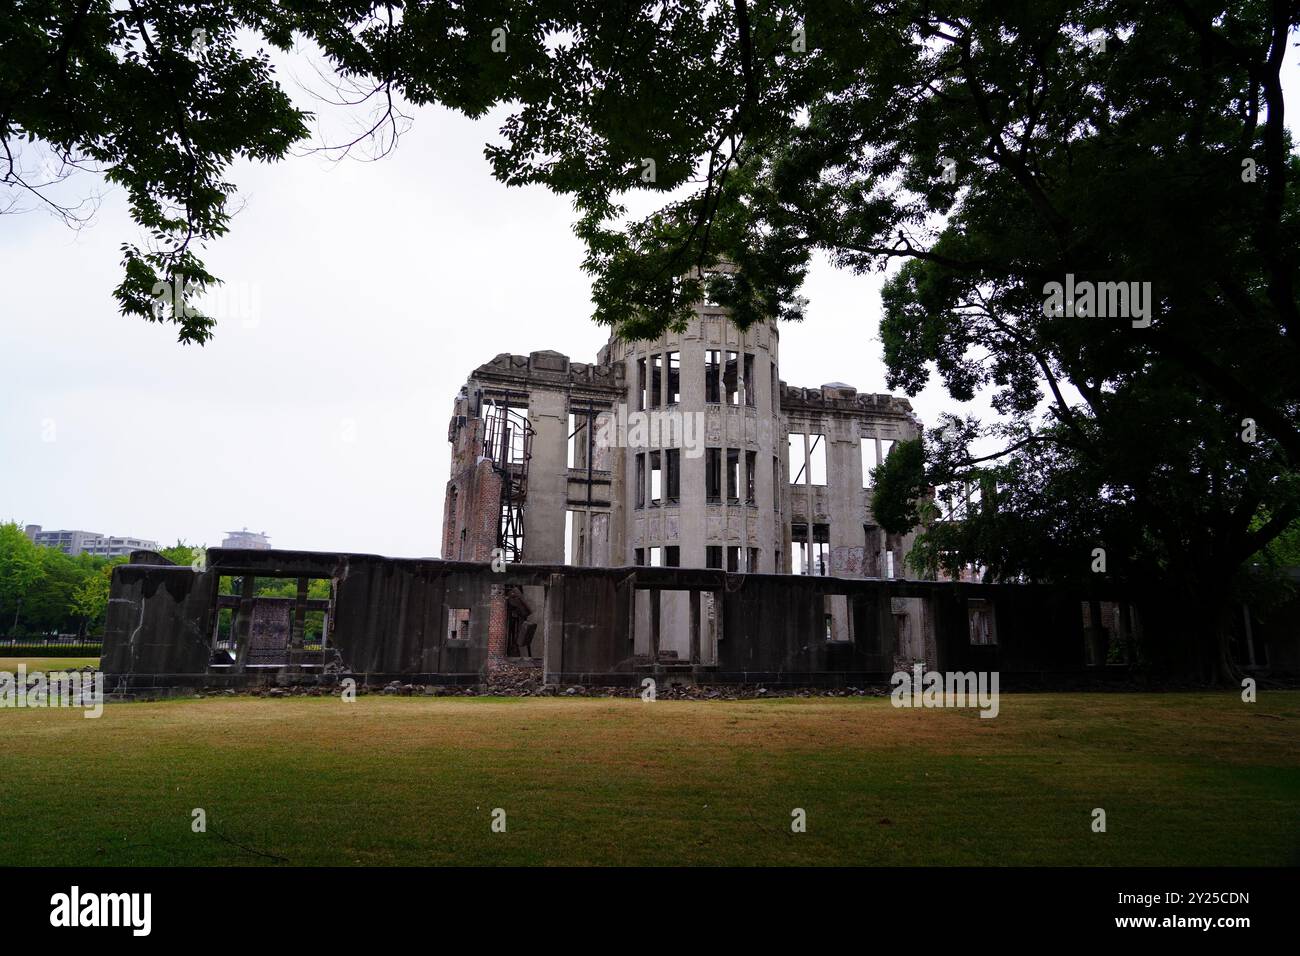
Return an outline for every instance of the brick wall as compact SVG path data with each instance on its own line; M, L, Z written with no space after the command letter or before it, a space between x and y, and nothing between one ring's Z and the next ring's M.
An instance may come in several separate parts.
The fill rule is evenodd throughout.
M444 508L442 539L442 557L446 560L489 561L497 544L502 479L489 461L477 461L457 472L448 484Z
M507 638L507 609L504 585L494 584L491 588L491 605L489 619L487 668L489 672L501 669L506 664Z

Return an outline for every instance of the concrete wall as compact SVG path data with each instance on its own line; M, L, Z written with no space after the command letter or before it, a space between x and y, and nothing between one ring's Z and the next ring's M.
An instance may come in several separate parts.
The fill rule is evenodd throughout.
M489 675L493 628L500 643L502 595L512 584L522 588L541 623L534 653L543 656L547 681L634 685L647 675L659 680L799 686L884 683L895 669L918 659L937 670L999 670L1005 678L1088 673L1082 605L1089 600L1130 600L1128 595L1085 594L1052 586L979 584L786 575L738 574L691 568L583 568L515 563L496 573L485 563L390 559L371 555L212 549L204 573L182 567L135 563L114 568L102 665L113 687L216 686L337 680L347 674L363 682L479 683ZM327 578L333 582L324 652L312 662L292 656L281 666L241 668L211 664L221 577ZM1295 617L1274 616L1257 624L1274 660L1286 666L1295 662ZM974 602L986 602L993 619L994 644L972 643L970 614ZM224 606L238 605L234 630L240 641L248 640L244 600L226 597ZM465 609L470 617L464 633L450 634L448 609ZM900 621L921 623L910 633L900 630ZM672 647L675 657L654 653Z
M637 457L651 450L683 445L657 442L621 449L616 468L624 477L620 502L626 517L621 562L634 564L636 549L678 546L682 567L705 568L707 546L737 546L747 558L750 548L758 551L758 565L750 571L774 572L781 545L781 515L774 510L773 463L781 433L779 390L773 388L779 338L775 323L762 323L744 331L737 329L720 307L701 305L683 332L666 334L654 342L623 342L613 338L601 356L621 362L625 370L626 391L623 399L631 413L640 409L639 361L645 361L648 375L654 356L663 357L663 401L644 411L681 414L704 426L697 447L719 448L724 468L729 449L739 451L739 501L728 501L724 476L721 502L706 500L706 454L691 455L682 447L679 500L651 503L648 467L644 506L637 507ZM738 405L706 401L706 353L712 351L738 353ZM680 399L674 404L666 403L667 354L678 352L680 365ZM754 504L746 503L746 452L754 452ZM753 356L752 381L744 382L744 355ZM745 403L743 396L746 389L753 393L754 405Z
M790 480L789 524L828 524L831 565L836 576L890 577L884 551L893 552L893 577L906 577L904 560L912 544L913 534L888 537L876 527L870 508L869 476L864 471L862 456L863 441L876 448L880 442L910 439L920 434L922 428L906 400L885 394L861 394L847 385L824 385L820 389L784 388L782 400L787 429L790 434L820 434L825 436L826 483L793 482L803 464L789 459L792 452L788 444L784 448ZM792 539L788 547L792 556L790 569L797 568L800 541Z
M210 570L199 574L187 567L126 564L114 567L107 613L101 667L107 675L127 675L135 673L185 675L193 683L200 683L208 668L218 572Z
M546 564L563 564L565 560L565 543L564 539L568 494L567 442L568 434L568 396L562 391L535 386L528 393L528 417L533 430L531 459L528 464L527 495L524 517L524 560L529 563Z
M329 670L369 683L426 678L442 683L476 683L484 678L488 662L489 632L494 606L500 603L501 580L486 564L382 558L374 555L210 549L206 571L197 573L188 568L130 564L114 568L102 663L114 686L237 686L319 679ZM219 666L211 663L218 616L220 578L326 578L334 583L324 650L316 667L286 662L279 667ZM247 645L252 602L239 602L232 628L240 645ZM450 637L448 609L469 610L468 637Z
M487 560L497 545L504 483L501 471L484 457L485 416L488 403L507 404L525 418L531 433L527 460L511 463L513 504L522 504L522 554L516 559L525 563L551 564L564 563L566 515L575 512L573 542L583 541L577 560L595 564L622 563L609 557L621 551L621 511L610 490L615 483L621 489L622 478L611 474L609 455L598 449L589 470L585 453L569 468L570 413L584 417L610 409L624 397L623 371L621 363L578 364L559 352L537 351L526 356L503 353L475 370L454 401L447 437L452 444L451 476L444 500L442 558L449 560ZM612 550L617 537L619 550Z

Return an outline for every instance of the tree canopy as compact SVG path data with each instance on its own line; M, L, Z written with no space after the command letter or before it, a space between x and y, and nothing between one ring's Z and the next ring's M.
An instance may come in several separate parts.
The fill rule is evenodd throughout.
M108 600L111 568L126 559L108 559L87 554L70 556L57 549L37 546L15 522L0 523L0 635L11 636L75 632L81 635L102 632Z
M890 386L915 394L936 373L955 400L991 395L995 419L944 421L924 445L924 485L981 487L978 508L932 531L930 556L957 554L1003 577L1059 580L1090 573L1093 550L1108 551L1108 574L1165 581L1220 608L1225 581L1300 516L1300 314L1297 310L1296 165L1286 124L1280 71L1300 10L1284 0L1136 4L1122 0L810 2L558 0L382 3L238 0L180 7L161 2L19 2L0 18L0 174L20 192L31 185L14 150L23 140L48 143L65 163L94 162L126 190L148 246L124 245L123 312L177 324L182 341L204 342L213 322L183 306L158 312L158 284L213 283L194 249L230 229L228 167L236 156L276 161L306 136L306 118L282 91L261 47L285 50L305 38L376 113L375 136L396 132L396 103L441 103L475 117L502 103L510 115L486 151L496 178L513 185L537 183L572 198L593 284L594 319L633 339L681 327L701 296L728 306L737 325L804 316L799 288L814 253L856 272L888 270L881 327ZM627 194L647 190L663 197L650 217L628 221Z

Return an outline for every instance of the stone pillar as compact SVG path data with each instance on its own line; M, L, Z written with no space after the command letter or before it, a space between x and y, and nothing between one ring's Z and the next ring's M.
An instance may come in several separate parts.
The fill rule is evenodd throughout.
M568 412L567 396L563 392L533 389L529 395L529 420L534 432L528 469L527 502L524 511L524 561L531 564L563 564L565 553L564 531L567 508L568 472L567 460Z
M490 590L490 602L486 666L488 673L503 669L507 662L507 607L504 584L492 584Z
M690 663L696 665L701 663L701 602L700 591L692 589L689 593L689 647Z
M289 645L287 653L287 665L280 675L281 682L289 682L297 678L302 672L302 662L305 655L304 644L305 621L309 582L307 578L298 578L296 582L296 595L292 616Z
M231 669L232 673L244 673L250 647L252 621L255 604L255 576L247 575L241 578L240 601L232 623L232 631L236 645L236 658Z
M550 578L550 583L545 589L542 632L544 668L543 679L545 684L555 684L559 682L563 661L563 612L565 579L563 575L553 574Z

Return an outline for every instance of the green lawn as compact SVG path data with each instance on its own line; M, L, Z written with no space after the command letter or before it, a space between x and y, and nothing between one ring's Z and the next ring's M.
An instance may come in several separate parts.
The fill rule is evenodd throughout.
M1000 717L981 720L974 711L894 709L887 698L642 703L638 699L362 698L350 705L333 698L215 698L107 705L100 720L69 710L0 710L0 864L447 864L1067 864L1232 865L1300 863L1300 692L1266 692L1251 706L1234 694L1002 695ZM191 832L192 809L206 809L208 833ZM793 808L807 813L807 833L790 832ZM1107 833L1091 832L1092 809L1107 812ZM507 832L491 832L492 810L506 810Z
M0 671L7 671L16 672L19 665L25 665L28 673L39 671L55 671L76 670L86 666L98 667L100 658L72 657L0 657Z

